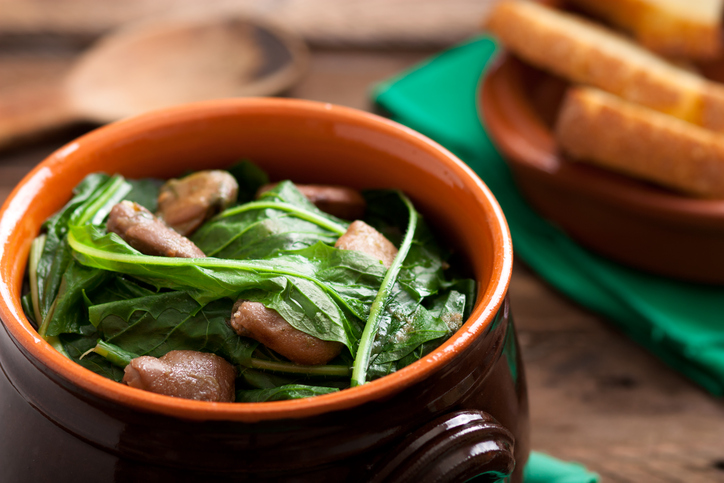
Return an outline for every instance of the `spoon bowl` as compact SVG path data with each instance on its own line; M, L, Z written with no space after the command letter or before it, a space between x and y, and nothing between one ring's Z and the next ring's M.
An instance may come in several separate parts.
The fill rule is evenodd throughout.
M12 145L40 134L78 121L89 121L102 124L169 106L211 99L276 95L292 87L306 71L309 55L305 42L293 34L273 25L242 17L207 17L203 18L169 18L129 25L103 38L81 56L64 79L42 93L43 102L30 104L27 100L39 98L34 93L15 99L0 99L0 148Z
M173 105L217 98L264 96L278 93L289 87L299 78L308 55L305 45L293 36L279 29L240 18L217 19L211 18L200 22L196 20L174 20L125 29L102 41L83 57L73 69L65 84L70 103L83 117L104 123Z

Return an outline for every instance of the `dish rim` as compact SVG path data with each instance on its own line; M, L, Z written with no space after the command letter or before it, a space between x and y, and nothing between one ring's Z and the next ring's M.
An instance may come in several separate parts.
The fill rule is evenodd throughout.
M93 131L61 147L34 168L12 191L0 210L0 319L26 358L34 358L44 366L81 389L101 398L132 408L192 420L224 420L250 422L306 417L350 408L393 395L439 369L468 347L476 337L483 335L503 307L512 272L513 254L511 237L502 210L489 189L472 170L454 155L437 143L405 126L373 114L350 108L306 100L270 98L245 98L207 101L164 109L111 124ZM493 242L493 250L490 282L484 291L480 288L473 312L460 330L428 356L394 373L361 386L325 395L295 400L259 403L214 403L169 397L140 390L120 384L90 371L61 355L36 333L22 311L20 295L30 241L16 251L16 261L8 263L8 250L23 215L54 166L61 166L64 160L81 147L116 142L129 136L145 134L150 126L160 129L190 120L226 115L232 112L242 115L262 109L270 112L314 116L355 124L375 132L402 139L414 148L432 155L461 180L487 215Z

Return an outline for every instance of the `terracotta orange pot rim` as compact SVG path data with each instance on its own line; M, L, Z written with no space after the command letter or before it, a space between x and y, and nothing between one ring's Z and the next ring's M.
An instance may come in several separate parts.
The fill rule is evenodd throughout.
M502 210L488 188L471 169L446 149L428 138L398 123L373 114L350 108L312 101L272 98L244 98L200 102L161 110L124 120L95 130L60 148L37 166L17 185L0 210L0 318L20 349L63 378L94 395L131 408L190 420L223 420L251 422L276 419L301 418L353 407L390 396L439 369L468 347L475 338L483 334L503 307L511 276L513 259L512 242ZM399 371L361 386L307 399L259 403L212 403L169 397L131 388L95 374L61 355L39 336L24 315L20 301L21 283L15 283L11 269L13 265L24 271L26 257L9 249L11 235L18 225L34 194L52 172L53 164L62 163L68 154L85 147L121 142L127 136L153 127L172 125L182 119L228 115L232 111L241 115L263 112L277 112L283 115L307 115L353 123L400 138L423 152L430 153L461 180L464 188L484 210L496 244L494 248L492 274L483 299L480 290L472 314L459 331L431 354Z
M479 88L479 110L495 143L507 156L507 161L535 171L541 176L586 192L586 196L597 197L627 208L664 217L675 216L683 219L690 218L719 223L724 219L724 200L695 198L652 189L642 184L635 183L625 184L597 177L588 173L570 170L550 170L549 164L564 162L555 150L550 150L548 146L554 146L553 133L535 114L533 107L523 90L522 82L511 64L519 60L507 51L501 51L496 60L490 67ZM537 138L544 135L547 139L546 145L534 143L528 138L533 131Z

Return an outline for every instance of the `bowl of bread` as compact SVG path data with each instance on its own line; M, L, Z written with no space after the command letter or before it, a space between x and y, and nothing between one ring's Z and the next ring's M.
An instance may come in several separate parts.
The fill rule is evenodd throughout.
M608 258L651 273L696 282L724 284L724 144L724 86L716 80L724 78L719 60L723 54L721 29L723 0L700 1L695 5L647 0L536 2L505 0L494 8L485 25L506 47L481 84L480 107L488 133L508 162L521 192L536 210L584 246Z

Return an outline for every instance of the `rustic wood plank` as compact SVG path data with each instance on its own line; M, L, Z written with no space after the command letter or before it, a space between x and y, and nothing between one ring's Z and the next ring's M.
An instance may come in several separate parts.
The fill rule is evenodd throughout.
M531 403L532 447L560 458L578 461L603 475L605 482L703 482L724 481L724 407L720 400L715 399L674 371L625 336L605 320L577 306L549 288L522 264L517 263L510 291L514 316L518 327L526 366Z
M35 37L61 34L66 37L74 37L83 41L96 37L126 23L162 16L237 15L251 16L275 23L298 33L311 43L317 45L355 45L376 46L384 45L427 46L450 45L479 31L481 22L496 0L289 0L282 2L275 0L217 0L213 2L199 2L195 0L132 0L101 2L94 0L54 0L51 7L46 0L0 0L0 38Z

